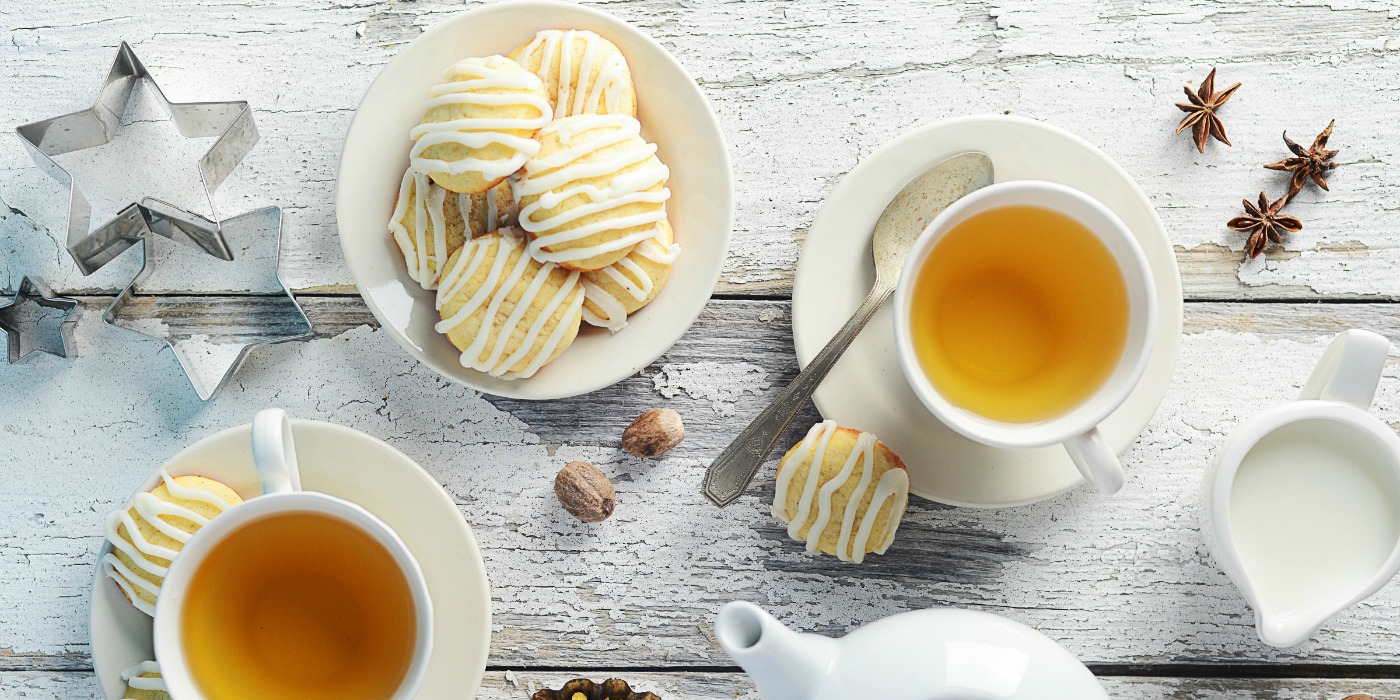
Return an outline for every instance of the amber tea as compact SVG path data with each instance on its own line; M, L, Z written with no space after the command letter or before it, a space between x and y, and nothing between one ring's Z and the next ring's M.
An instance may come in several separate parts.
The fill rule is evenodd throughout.
M1009 206L979 213L952 227L934 247L916 277L910 300L910 335L918 362L936 389L954 405L993 420L1021 423L1050 419L1066 413L1093 395L1113 372L1125 349L1129 323L1129 301L1126 283L1112 254L1092 232L1071 217L1036 206Z
M414 603L408 583L389 551L371 536L342 520L309 512L276 514L247 524L213 547L191 580L183 607L182 632L191 677L209 700L256 697L265 700L386 700L394 695L407 674L415 645L416 627Z

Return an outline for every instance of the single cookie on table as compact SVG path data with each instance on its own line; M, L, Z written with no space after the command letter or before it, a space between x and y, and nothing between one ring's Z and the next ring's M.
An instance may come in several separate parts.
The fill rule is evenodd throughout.
M121 698L128 700L170 700L170 696L156 661L144 661L122 672L121 677L127 684L127 689Z
M469 239L515 223L515 207L509 181L503 181L486 192L468 195L450 192L433 182L429 177L410 168L404 175L388 229L404 257L409 276L427 290L436 289L440 275L440 265Z
M540 79L507 58L498 55L484 58L467 58L454 64L443 74L446 81L432 88L422 121L409 132L415 143L409 153L413 170L427 174L437 183L450 191L469 194L485 192L521 168L540 149L534 134L552 119L553 110Z
M636 115L636 96L631 74L625 57L613 43L593 32L584 30L544 30L510 54L510 58L542 79L556 119L583 114L606 113Z
M868 553L883 554L892 543L908 502L908 475L900 458L874 436L855 429L839 427L834 421L828 420L814 426L801 441L785 454L778 468L773 514L788 525L788 535L806 543L807 552L820 552L860 564Z
M541 262L527 254L523 236L514 230L500 230L469 241L449 259L437 293L437 306L442 320L434 327L462 351L461 365L504 379L529 378L564 351L574 340L580 327L583 291L578 274L553 263Z
M656 235L636 245L626 257L601 270L583 273L582 280L585 296L583 308L584 322L616 332L626 326L629 316L653 300L669 278L673 264L680 254L681 247L674 242L673 232L668 222L664 220L656 225Z
M243 501L229 486L209 478L191 475L174 477L162 469L161 481L153 490L136 494L124 509L109 513L106 524L106 534L112 550L102 559L102 568L138 610L153 616L162 583L172 561L192 535L215 517Z
M640 124L629 115L579 115L557 120L539 131L540 151L526 163L514 186L521 225L531 239L529 253L537 259L581 271L599 270L625 257L639 243L656 235L655 226L666 219L665 204L671 195L666 185L670 170L655 156L657 147L640 137Z

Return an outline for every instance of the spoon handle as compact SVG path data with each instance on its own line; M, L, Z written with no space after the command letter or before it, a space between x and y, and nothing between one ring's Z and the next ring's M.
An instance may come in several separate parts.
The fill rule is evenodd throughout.
M884 286L877 283L854 314L788 387L744 429L714 461L707 470L702 489L708 499L723 508L736 501L800 410L811 397L817 387L881 305L887 300L894 290L893 286Z

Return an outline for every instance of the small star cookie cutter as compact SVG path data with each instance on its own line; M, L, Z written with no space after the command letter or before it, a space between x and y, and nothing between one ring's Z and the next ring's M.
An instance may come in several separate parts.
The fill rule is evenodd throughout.
M127 43L122 42L95 104L92 108L16 127L16 131L38 168L70 189L66 247L84 275L91 274L151 233L174 239L182 239L212 255L231 261L232 255L222 235L215 206L215 192L260 138L247 101L171 103ZM112 219L89 231L93 209L72 175L54 160L55 156L108 144L117 132L133 90L140 81L146 82L182 135L188 138L219 137L199 161L199 173L214 217L213 221L157 200L147 199L127 205Z
M7 360L9 364L14 364L40 352L67 359L74 354L73 330L76 320L73 314L80 303L73 299L56 296L42 279L25 276L12 299L0 307L0 328L7 337ZM51 336L46 340L40 338L42 325L52 325L50 319L58 316L62 317L56 336ZM39 310L27 308L31 305L38 306Z
M254 349L261 346L309 338L314 335L314 328L304 310L281 276L280 261L283 213L281 207L269 206L231 217L223 222L223 230L235 232L246 227L256 229L259 234L273 233L275 274L267 281L275 281L277 290L271 294L257 294L244 298L259 299L284 295L291 306L274 321L261 320L256 314L225 319L223 323L197 323L198 333L188 333L179 323L180 319L213 314L183 314L174 306L168 314L157 313L134 320L123 318L122 310L138 296L138 288L155 273L159 264L152 234L147 233L143 245L144 262L140 272L102 314L106 324L139 333L161 341L171 350L201 400L209 401L229 382ZM231 342L220 342L208 334L209 329L233 325L244 325L248 329L235 334ZM223 264L201 255L197 258L215 266ZM158 208L160 203L146 200L147 204ZM205 220L195 222L203 225L213 224ZM171 297L158 297L168 304Z

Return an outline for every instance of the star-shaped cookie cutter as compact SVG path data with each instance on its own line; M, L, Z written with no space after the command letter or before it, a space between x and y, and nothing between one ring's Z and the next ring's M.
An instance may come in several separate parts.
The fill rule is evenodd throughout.
M73 299L56 296L41 279L26 276L22 280L13 298L0 307L0 328L7 336L7 362L14 365L38 352L42 352L64 358L71 357L73 345L72 334L76 319L72 314L80 303ZM51 338L47 344L33 340L42 331L24 317L27 313L24 308L28 303L49 309L62 311L63 319L59 325L57 342Z
M215 192L260 138L247 101L174 103L169 100L127 43L122 43L93 108L16 127L16 131L38 168L68 187L70 192L67 225L67 249L84 275L91 274L151 233L174 239L183 239L210 254L228 260L233 256L221 233L215 206ZM150 198L126 206L112 219L89 232L93 209L70 173L55 161L53 157L109 143L118 130L133 90L144 79L180 132L186 138L219 137L198 162L201 179L214 217L212 221Z
M120 322L119 317L123 308L137 296L137 290L157 269L157 256L149 236L143 243L144 262L140 272L103 313L103 321L109 325L139 333L163 342L173 353L202 401L209 401L229 382L254 349L261 346L309 338L314 335L314 328L304 310L281 276L280 263L283 213L281 207L269 206L232 217L223 222L226 228L232 231L247 225L274 232L276 252L274 258L275 280L281 294L289 300L294 311L294 322L276 324L258 323L256 319L235 319L240 323L257 328L256 341L227 343L219 347L239 346L233 358L207 352L203 355L186 345L193 341L202 349L207 350L214 346L204 340L189 337L177 338L170 333L169 326L163 322L152 328ZM203 225L213 225L206 220L195 222ZM158 206L155 202L147 200L147 205Z

